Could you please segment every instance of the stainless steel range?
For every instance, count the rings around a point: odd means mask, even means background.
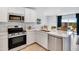
[[[26,38],[27,40],[26,35],[26,31],[22,30],[24,29],[22,28],[14,27],[16,28],[9,28],[8,31],[8,50],[9,50],[13,48],[26,44]]]

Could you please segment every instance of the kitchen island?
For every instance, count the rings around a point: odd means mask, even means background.
[[[48,49],[54,51],[69,51],[70,49],[70,42],[69,39],[70,41],[68,34],[67,36],[67,32],[65,31],[58,30],[54,30],[50,32],[48,32]]]
[[[56,30],[57,29],[50,31],[45,32],[47,31],[37,30],[32,30],[36,33],[35,38],[36,40],[35,41],[45,48],[52,51],[69,51],[70,49],[69,50],[70,47],[69,36],[68,36],[66,31]]]

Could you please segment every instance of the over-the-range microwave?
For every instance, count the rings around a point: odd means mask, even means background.
[[[24,22],[24,15],[14,14],[9,14],[9,22]]]

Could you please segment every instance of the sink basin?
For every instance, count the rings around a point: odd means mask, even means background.
[[[40,31],[51,32],[48,30],[42,30]]]

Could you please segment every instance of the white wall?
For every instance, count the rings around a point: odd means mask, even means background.
[[[37,18],[40,18],[41,20],[41,24],[39,25],[35,25],[37,26],[35,27],[40,29],[41,26],[48,25],[49,30],[50,28],[50,26],[57,26],[57,20],[56,15],[46,15],[46,13],[47,13],[51,13],[49,12],[51,10],[49,8],[49,10],[48,12],[46,12],[48,9],[44,8],[37,8],[36,10],[37,14]]]
[[[55,16],[47,16],[47,20],[46,18],[48,25],[58,26],[57,25],[57,17]]]
[[[41,27],[45,25],[46,23],[47,25],[46,21],[47,23],[46,18],[44,14],[41,9],[37,9],[35,10],[37,14],[37,18],[41,19],[41,24],[37,24],[35,25],[36,29],[41,29]]]
[[[42,9],[37,9],[36,12],[37,14],[37,18],[41,19],[41,25],[48,24],[46,22],[46,18]]]
[[[29,22],[24,24],[26,25],[26,30],[28,30],[28,28],[30,25],[32,29],[35,29],[36,27],[36,23],[32,22],[31,23]]]

